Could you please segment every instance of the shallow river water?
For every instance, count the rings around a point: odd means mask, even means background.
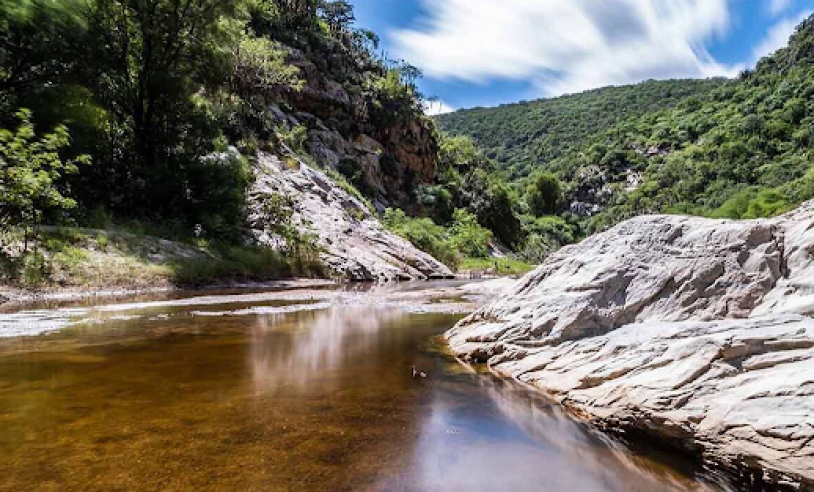
[[[413,310],[380,302],[364,302],[364,293],[355,294],[357,302],[331,302],[308,295],[281,297],[231,292],[167,296],[97,307],[79,306],[0,314],[0,384],[0,491],[111,491],[299,491],[607,491],[720,490],[694,468],[673,455],[652,450],[633,450],[589,430],[525,387],[464,366],[445,353],[440,335],[462,316]],[[428,373],[428,378],[412,378],[412,365]]]

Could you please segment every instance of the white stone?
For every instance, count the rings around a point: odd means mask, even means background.
[[[446,334],[454,351],[462,357],[488,362],[495,371],[532,384],[601,427],[618,430],[637,429],[698,453],[710,463],[736,473],[756,473],[766,481],[814,487],[814,318],[814,201],[778,219],[731,221],[671,216],[639,217],[556,253],[542,265],[489,304],[462,321]]]
[[[262,201],[271,195],[285,195],[293,201],[293,224],[303,232],[314,235],[319,246],[323,249],[322,260],[336,275],[354,280],[384,281],[450,277],[454,274],[444,265],[429,255],[415,248],[410,242],[387,231],[363,203],[340,188],[323,173],[292,157],[293,166],[285,164],[275,155],[260,153],[255,171],[256,179],[249,195],[250,221],[259,241],[273,246],[276,241],[263,233]]]

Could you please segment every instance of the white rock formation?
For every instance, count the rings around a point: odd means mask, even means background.
[[[462,357],[489,363],[494,370],[534,385],[601,427],[622,431],[639,430],[700,454],[708,464],[726,469],[750,482],[814,487],[814,240],[814,206],[814,201],[778,219],[737,222],[673,216],[638,217],[557,253],[499,297],[461,322],[446,334],[454,351]]]
[[[452,277],[453,273],[444,265],[429,255],[417,249],[409,242],[385,230],[381,224],[362,202],[339,187],[323,173],[293,158],[288,162],[281,161],[276,155],[260,153],[256,169],[256,180],[249,194],[250,222],[259,240],[273,246],[276,239],[264,232],[263,202],[271,196],[285,196],[291,201],[293,212],[292,223],[303,232],[315,235],[319,246],[323,248],[322,258],[326,265],[338,275],[353,280],[385,281]]]

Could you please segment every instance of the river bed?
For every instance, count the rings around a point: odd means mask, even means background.
[[[362,287],[308,290],[190,293],[150,296],[97,306],[79,304],[48,306],[0,315],[0,491],[160,490],[321,491],[692,491],[721,490],[726,487],[672,453],[630,449],[574,420],[532,390],[459,363],[446,353],[441,336],[478,300],[456,291],[457,283],[399,285],[374,291]],[[427,373],[427,378],[412,377],[411,366]]]

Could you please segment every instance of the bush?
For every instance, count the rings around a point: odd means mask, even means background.
[[[524,242],[518,253],[518,257],[525,261],[535,264],[540,264],[551,254],[563,246],[574,242],[575,238],[574,227],[561,218],[555,216],[539,217],[523,216],[524,228],[526,235]]]
[[[445,228],[435,224],[430,218],[409,218],[401,209],[386,209],[382,222],[388,230],[408,240],[419,249],[429,254],[451,268],[456,268],[459,261],[459,256],[450,237],[449,231]]]
[[[452,235],[451,240],[453,248],[466,257],[475,258],[486,258],[490,256],[489,245],[493,238],[492,232],[484,228],[477,222],[477,218],[471,213],[463,209],[459,209],[454,212],[453,223],[451,230]]]
[[[526,201],[532,213],[537,216],[551,215],[559,212],[563,196],[562,186],[558,178],[552,174],[543,172],[533,177],[526,193]]]
[[[0,227],[6,228],[19,226],[27,228],[40,224],[45,214],[53,210],[67,210],[75,207],[77,203],[60,189],[60,180],[63,175],[77,173],[79,164],[88,162],[88,158],[84,156],[73,160],[63,160],[59,154],[68,144],[71,139],[65,126],[58,126],[53,133],[37,138],[31,118],[31,112],[23,108],[16,115],[21,125],[14,131],[0,130]]]

